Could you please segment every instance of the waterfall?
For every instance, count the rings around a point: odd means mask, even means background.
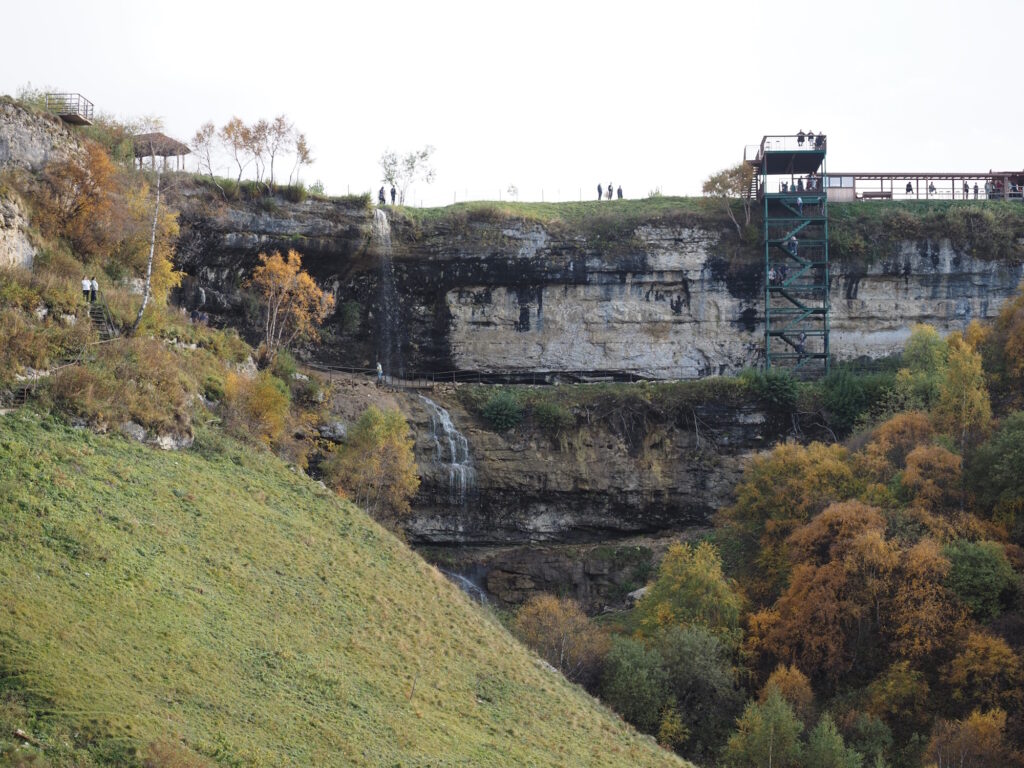
[[[419,394],[430,415],[431,425],[431,435],[435,448],[435,463],[447,468],[449,480],[449,499],[451,503],[464,504],[466,499],[467,491],[472,490],[475,483],[475,473],[470,457],[467,438],[455,428],[448,411],[430,399]]]
[[[374,212],[371,240],[375,243],[380,256],[380,269],[377,313],[377,356],[387,376],[400,378],[404,377],[404,364],[401,351],[402,341],[401,337],[402,323],[400,302],[395,280],[390,225],[385,211],[378,207]]]
[[[473,600],[483,605],[487,605],[489,601],[485,590],[475,581],[469,576],[441,568],[437,569]]]

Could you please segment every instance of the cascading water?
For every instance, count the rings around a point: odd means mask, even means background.
[[[449,499],[451,503],[464,504],[469,491],[475,487],[475,473],[470,457],[467,438],[455,428],[448,411],[424,395],[419,395],[430,415],[431,425],[431,435],[435,448],[435,463],[447,469],[449,480]]]
[[[459,588],[473,600],[483,605],[487,605],[489,603],[485,589],[473,579],[473,574],[467,575],[439,568],[440,572]]]
[[[396,287],[390,227],[386,213],[382,208],[376,208],[374,214],[371,239],[380,255],[379,291],[377,313],[377,354],[387,376],[400,378],[404,378],[404,364],[401,351],[402,341],[401,337],[402,323],[399,295]]]

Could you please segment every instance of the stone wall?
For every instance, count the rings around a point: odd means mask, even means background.
[[[0,268],[9,267],[31,267],[36,251],[28,235],[28,221],[27,216],[17,198],[7,195],[0,189]]]
[[[72,129],[68,127],[57,117],[35,113],[11,102],[0,100],[0,169],[18,168],[34,172],[41,170],[47,163],[56,160],[64,160],[81,150],[80,144]]]

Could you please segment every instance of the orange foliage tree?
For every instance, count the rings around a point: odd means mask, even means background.
[[[276,251],[269,255],[263,253],[259,254],[260,264],[255,269],[249,283],[260,294],[264,307],[264,342],[267,356],[272,360],[279,349],[286,348],[299,339],[316,340],[318,326],[329,316],[334,306],[334,297],[328,292],[321,290],[309,274],[302,270],[300,253],[290,249],[285,259]]]
[[[953,700],[959,704],[968,706],[1016,708],[1022,704],[1021,686],[1024,682],[1024,673],[1020,659],[1003,639],[978,631],[971,631],[968,636],[965,646],[949,664],[944,677],[945,682],[951,687]]]
[[[796,665],[779,664],[771,674],[759,693],[759,701],[764,702],[772,689],[777,690],[782,697],[789,703],[797,717],[806,724],[810,724],[814,714],[814,695],[808,677],[801,672]]]
[[[571,599],[544,594],[531,598],[517,612],[513,626],[516,636],[572,681],[583,682],[591,680],[601,660],[608,650],[609,644],[607,636],[593,625],[577,603]]]
[[[955,438],[962,448],[970,438],[986,434],[991,422],[991,407],[980,354],[976,352],[956,333],[947,338],[947,364],[939,388],[939,395],[933,411],[936,427]]]
[[[961,477],[962,461],[961,457],[938,445],[920,445],[912,450],[906,457],[906,468],[902,476],[903,486],[914,493],[914,504],[932,512],[947,512],[959,506],[962,500]]]
[[[724,524],[724,533],[740,550],[744,564],[753,563],[755,572],[748,574],[748,590],[755,599],[765,600],[782,590],[790,567],[785,541],[790,533],[832,502],[855,496],[864,483],[854,475],[846,449],[840,446],[813,443],[809,446],[779,445],[765,456],[754,459],[744,472],[743,479],[736,489],[736,502],[721,513],[720,522]]]
[[[895,582],[899,588],[895,590],[884,611],[883,626],[892,653],[899,658],[915,661],[934,652],[950,639],[964,619],[963,611],[957,607],[955,599],[943,583],[950,569],[950,561],[944,557],[938,544],[930,539],[923,539],[902,554],[895,576]]]
[[[116,202],[118,190],[117,171],[105,150],[98,144],[86,141],[83,155],[47,165],[41,175],[34,196],[35,218],[46,236],[66,238],[78,254],[90,258],[100,256],[116,241],[118,209]]]

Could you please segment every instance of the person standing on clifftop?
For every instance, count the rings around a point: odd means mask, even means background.
[[[378,201],[381,206],[386,205],[385,192],[385,188],[382,186],[379,191],[378,196]]]
[[[613,187],[612,183],[609,183],[609,184],[606,191],[606,199],[611,200],[613,196]]]
[[[391,203],[393,207],[395,205],[396,195],[396,188],[392,184],[390,191]]]
[[[617,189],[617,197],[619,200],[623,199],[623,193],[621,185],[619,185]]]
[[[598,200],[600,202],[603,198],[603,188],[600,182],[597,186]]]

